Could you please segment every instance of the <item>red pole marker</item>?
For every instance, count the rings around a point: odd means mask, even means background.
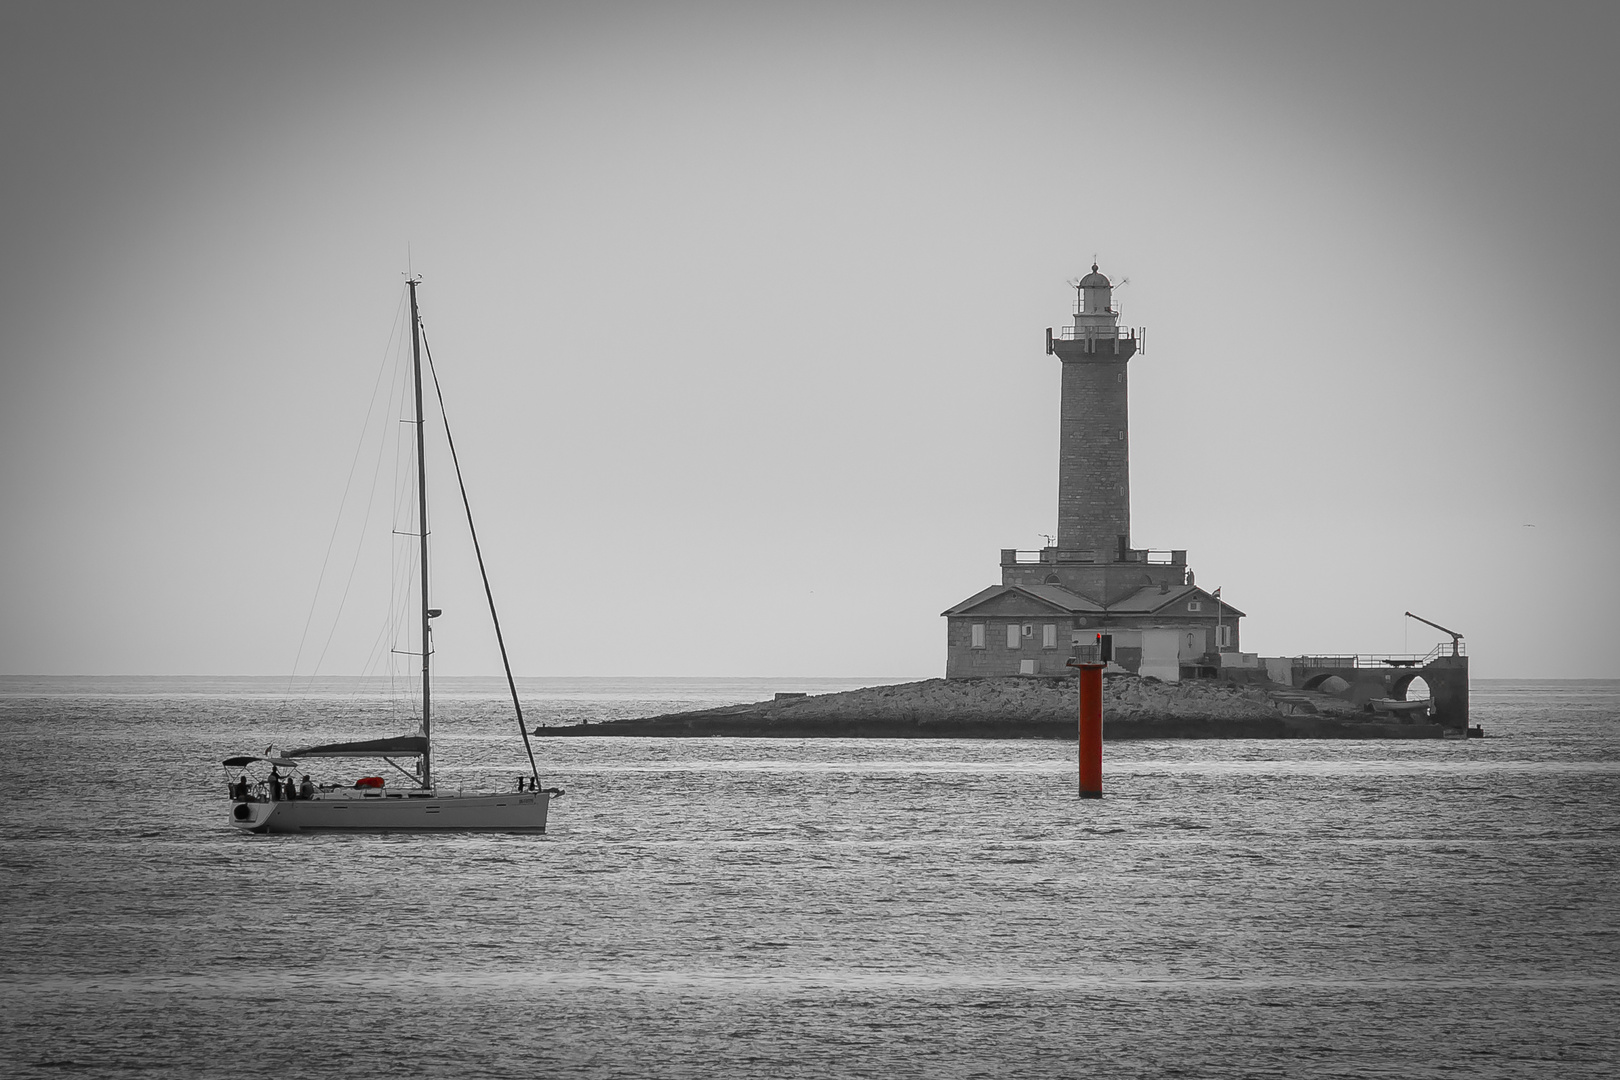
[[[1102,672],[1108,666],[1104,663],[1076,663],[1071,661],[1069,665],[1079,669],[1079,725],[1078,738],[1079,760],[1079,797],[1084,798],[1102,798]]]

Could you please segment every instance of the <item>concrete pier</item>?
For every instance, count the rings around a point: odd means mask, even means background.
[[[1329,693],[1361,708],[1382,700],[1405,701],[1412,683],[1420,677],[1430,691],[1430,717],[1441,726],[1454,731],[1465,731],[1469,725],[1469,660],[1461,646],[1445,645],[1424,656],[1406,656],[1386,654],[1265,658],[1264,663],[1269,679],[1303,690]]]

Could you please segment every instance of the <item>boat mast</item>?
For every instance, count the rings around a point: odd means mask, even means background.
[[[417,458],[419,549],[421,603],[420,607],[422,654],[421,683],[422,712],[421,730],[425,743],[421,759],[421,781],[424,788],[432,788],[430,720],[430,636],[427,504],[425,467],[425,432],[421,359],[421,332],[417,302],[418,278],[408,279],[410,293]]]

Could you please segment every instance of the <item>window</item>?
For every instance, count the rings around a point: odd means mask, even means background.
[[[1187,648],[1190,650],[1196,648],[1195,643],[1195,635],[1192,633],[1188,633],[1187,638]]]
[[[1021,628],[1021,633],[1024,638],[1029,638],[1033,636],[1033,624],[1023,624]]]
[[[1223,648],[1232,646],[1233,628],[1231,625],[1222,624],[1217,627],[1217,646]]]
[[[1188,601],[1187,610],[1191,612],[1196,612],[1201,611],[1201,601],[1198,600]]]
[[[1021,642],[1020,629],[1018,624],[1008,624],[1006,628],[1006,641],[1008,649],[1016,649],[1020,648]]]
[[[1055,624],[1045,624],[1043,627],[1042,644],[1043,648],[1050,649],[1056,648],[1057,644],[1057,628]]]
[[[972,624],[970,632],[971,634],[971,647],[977,649],[982,649],[986,647],[985,624]]]

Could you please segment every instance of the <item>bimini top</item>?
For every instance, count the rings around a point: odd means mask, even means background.
[[[428,739],[419,735],[412,735],[310,746],[289,751],[287,756],[294,758],[323,757],[391,757],[422,756],[428,752]]]

